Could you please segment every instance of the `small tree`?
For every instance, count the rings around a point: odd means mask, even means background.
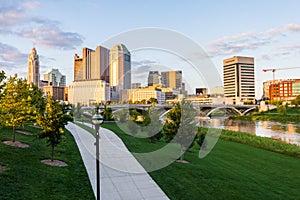
[[[181,155],[180,160],[183,160],[185,151],[189,149],[193,144],[195,139],[197,128],[195,120],[195,117],[197,114],[196,110],[193,107],[192,103],[185,101],[183,101],[175,106],[167,115],[167,120],[164,126],[164,135],[168,142],[169,141],[173,140],[181,145]]]
[[[30,95],[30,86],[26,82],[26,81],[19,78],[18,79],[16,75],[9,78],[3,89],[1,93],[2,98],[0,100],[0,119],[6,127],[12,127],[13,133],[12,141],[15,142],[16,138],[15,129],[20,126],[35,119],[36,117],[36,108],[32,102],[32,98]]]
[[[159,118],[160,116],[160,112],[153,107],[150,107],[149,109],[149,113],[148,115],[144,117],[146,122],[143,127],[143,131],[145,131],[149,137],[151,143],[152,142],[153,142],[161,139],[162,135],[163,124],[161,122]]]
[[[164,137],[168,143],[169,142],[174,138],[174,137],[177,133],[180,125],[181,112],[181,108],[180,104],[177,104],[176,106],[171,109],[168,113],[166,118],[166,122],[163,128],[163,131]]]
[[[54,100],[49,96],[47,96],[45,112],[44,114],[39,114],[37,122],[39,126],[41,126],[42,130],[39,134],[39,138],[45,138],[47,141],[48,145],[50,145],[52,151],[51,156],[51,160],[53,163],[54,159],[54,147],[61,143],[62,136],[64,132],[64,128],[67,123],[67,121],[65,117],[63,112],[62,107],[58,102]]]
[[[105,121],[112,121],[113,119],[112,109],[111,108],[107,108],[107,104],[104,104],[103,117]]]

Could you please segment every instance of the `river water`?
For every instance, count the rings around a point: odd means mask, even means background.
[[[200,120],[200,126],[212,127],[236,131],[245,132],[253,134],[264,137],[267,137],[293,144],[300,146],[300,123],[286,123],[270,121],[250,121],[233,119],[219,118],[214,118],[212,119]]]

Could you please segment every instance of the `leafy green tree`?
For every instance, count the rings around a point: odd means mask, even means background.
[[[196,110],[194,109],[192,103],[187,101],[182,101],[182,102],[178,104],[173,108],[170,111],[167,115],[167,119],[163,129],[164,131],[164,135],[167,141],[171,141],[172,140],[175,142],[179,143],[181,147],[181,155],[180,160],[183,160],[185,151],[189,149],[193,144],[195,139],[197,128],[195,120],[195,118],[197,114]]]
[[[15,132],[16,128],[24,124],[36,119],[36,108],[32,101],[32,97],[30,94],[30,87],[24,79],[18,78],[16,75],[9,78],[3,89],[1,93],[2,98],[0,100],[0,119],[6,127],[12,127],[13,133],[12,141],[15,142],[16,140],[16,136]]]
[[[38,124],[42,129],[42,130],[39,134],[39,138],[45,138],[47,141],[48,145],[50,145],[52,154],[51,155],[51,160],[54,161],[54,147],[61,143],[63,132],[64,134],[64,128],[67,123],[65,116],[63,112],[62,107],[57,101],[53,99],[49,96],[47,96],[46,103],[45,113],[44,114],[40,114],[39,113],[37,122]]]
[[[181,106],[179,103],[169,111],[166,117],[166,123],[164,124],[163,131],[164,138],[165,138],[167,142],[170,142],[174,137],[177,133],[180,125],[181,111]]]
[[[144,121],[145,123],[143,127],[142,127],[144,132],[146,132],[149,137],[151,143],[152,142],[157,141],[161,139],[162,135],[163,124],[162,123],[159,118],[160,118],[160,112],[153,107],[150,107],[149,110],[149,114],[144,116]]]
[[[112,109],[107,107],[107,104],[104,104],[103,117],[105,121],[112,121],[113,119]]]

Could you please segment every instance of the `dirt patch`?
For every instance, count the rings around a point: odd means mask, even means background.
[[[4,141],[3,143],[7,145],[13,146],[21,148],[28,148],[29,146],[30,145],[23,143],[19,142],[15,141],[17,142],[9,141]]]
[[[1,165],[0,166],[0,172],[5,170],[5,167]]]
[[[16,132],[26,135],[32,135],[32,133],[27,131],[21,130],[16,130]]]
[[[55,160],[51,161],[51,159],[45,159],[47,160],[42,160],[41,162],[48,165],[55,166],[64,167],[68,166],[67,163],[63,162],[64,161]]]
[[[176,162],[180,163],[189,164],[189,162],[185,160],[176,160]]]

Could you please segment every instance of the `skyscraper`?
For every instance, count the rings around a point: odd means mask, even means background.
[[[161,82],[161,77],[158,71],[149,71],[148,78],[148,86],[153,86],[155,84],[160,84]]]
[[[83,48],[82,51],[82,58],[81,58],[76,54],[75,53],[74,60],[74,81],[89,80],[104,80],[109,83],[109,50],[101,46],[97,46],[95,50],[87,48]]]
[[[161,72],[161,82],[163,87],[173,88],[180,89],[182,88],[182,71],[168,71],[164,72]]]
[[[39,57],[35,48],[32,48],[31,52],[28,57],[28,70],[27,79],[27,83],[32,83],[38,87],[40,86],[40,72]]]
[[[127,48],[122,44],[116,44],[110,51],[110,59],[109,72],[110,76],[109,77],[110,81],[110,85],[113,89],[113,91],[118,92],[123,89],[130,89],[131,87],[131,55]]]
[[[234,56],[234,57],[223,60],[223,66],[224,88],[224,95],[231,103],[235,104],[239,104],[242,102],[249,100],[254,101],[255,99],[255,90],[254,67],[254,57],[248,57]]]

